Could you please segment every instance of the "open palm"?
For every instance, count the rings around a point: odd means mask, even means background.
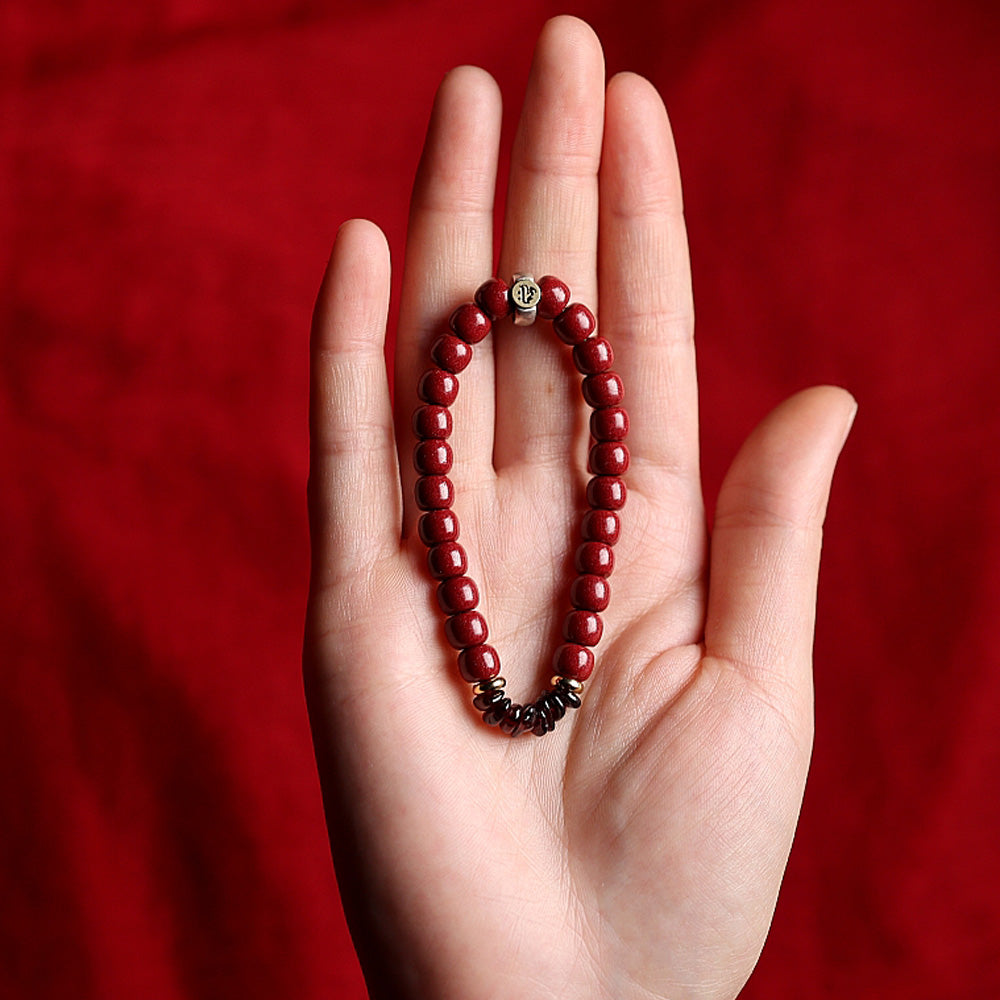
[[[313,338],[311,517],[314,559],[305,653],[306,681],[338,878],[370,991],[374,996],[456,998],[735,997],[753,967],[767,931],[797,816],[812,744],[810,656],[821,528],[833,466],[854,413],[853,401],[838,388],[809,389],[776,409],[746,441],[725,480],[709,540],[701,497],[691,294],[676,158],[663,105],[648,82],[626,73],[605,84],[600,44],[583,22],[558,17],[542,30],[514,149],[498,273],[556,274],[600,314],[601,331],[614,345],[631,415],[629,493],[597,667],[580,708],[548,736],[508,738],[477,719],[446,642],[416,529],[409,419],[429,345],[452,309],[493,272],[493,209],[501,103],[494,82],[482,71],[464,67],[446,77],[437,98],[412,202],[396,357],[396,420],[382,360],[390,273],[384,238],[371,223],[355,221],[341,228],[317,307]],[[483,610],[516,700],[531,700],[545,680],[563,616],[585,480],[586,414],[568,352],[542,323],[525,330],[500,322],[462,375],[454,416],[456,506]]]

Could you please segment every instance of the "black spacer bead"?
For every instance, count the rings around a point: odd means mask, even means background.
[[[473,700],[473,704],[476,709],[482,712],[486,712],[505,698],[503,689],[496,689],[477,694]]]
[[[529,704],[524,707],[521,716],[521,732],[527,733],[532,730],[535,724],[537,716],[537,708],[533,705]]]
[[[555,726],[555,722],[551,710],[543,697],[536,702],[535,708],[536,713],[533,731],[538,737],[554,730]]]
[[[562,719],[567,710],[567,703],[562,696],[563,693],[561,689],[552,691],[544,696],[546,703],[549,707],[552,713],[554,721]]]
[[[565,702],[568,708],[578,709],[583,703],[577,694],[564,685],[564,681],[560,681],[557,685],[556,690],[558,694]]]
[[[507,710],[505,717],[501,719],[499,724],[502,731],[512,736],[516,735],[521,731],[522,725],[523,707],[518,704],[512,704]]]
[[[498,725],[505,716],[512,703],[509,698],[504,697],[483,713],[483,718],[487,725],[493,726]]]

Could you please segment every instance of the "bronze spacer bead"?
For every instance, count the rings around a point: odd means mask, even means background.
[[[500,690],[504,688],[506,684],[506,680],[500,675],[488,680],[477,682],[473,688],[473,693],[477,695],[496,690]]]

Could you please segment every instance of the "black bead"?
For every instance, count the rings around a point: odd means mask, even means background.
[[[562,697],[563,691],[560,689],[552,691],[545,696],[546,704],[549,706],[555,721],[560,720],[566,714],[567,708],[567,704]]]
[[[491,707],[504,699],[504,693],[503,689],[496,689],[477,694],[472,703],[476,709],[482,712],[488,711]]]
[[[529,704],[524,707],[521,717],[521,732],[529,732],[534,726],[537,716],[537,710],[535,706]]]
[[[543,699],[539,699],[535,706],[536,716],[533,731],[538,736],[542,736],[554,729],[554,721],[551,711]]]
[[[504,718],[500,720],[499,724],[502,731],[512,736],[517,735],[521,730],[521,726],[523,711],[522,705],[512,704],[508,709]]]
[[[507,712],[511,705],[511,699],[504,697],[483,713],[483,718],[487,725],[494,726],[498,724],[506,716]]]
[[[578,695],[567,687],[563,687],[563,681],[557,685],[557,690],[560,696],[569,708],[577,709],[581,706],[582,702]]]

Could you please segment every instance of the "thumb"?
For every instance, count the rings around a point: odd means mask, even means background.
[[[720,490],[713,529],[709,598],[705,635],[706,655],[727,663],[764,688],[790,694],[801,710],[811,707],[811,656],[822,529],[835,465],[854,418],[858,405],[846,390],[827,386],[806,389],[777,406],[752,432],[733,461]]]

